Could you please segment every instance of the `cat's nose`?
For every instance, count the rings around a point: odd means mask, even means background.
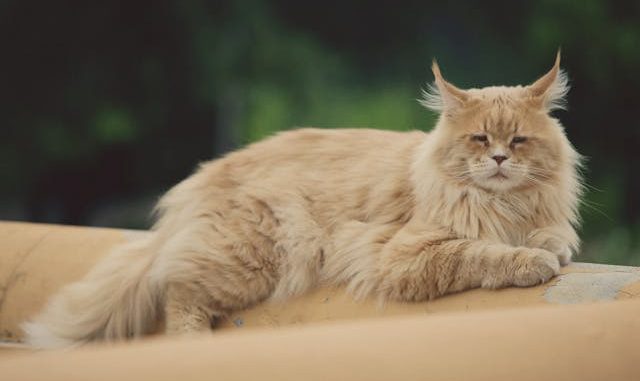
[[[508,157],[504,155],[495,155],[491,157],[497,162],[498,166],[499,165],[504,161],[508,159]]]

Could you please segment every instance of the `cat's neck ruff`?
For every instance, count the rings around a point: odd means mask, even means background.
[[[418,201],[416,215],[428,225],[436,225],[448,228],[461,237],[472,239],[484,239],[518,245],[523,243],[528,232],[535,227],[535,209],[534,202],[529,197],[515,193],[492,194],[486,191],[472,187],[467,187],[435,181],[423,185],[421,194],[417,196]]]

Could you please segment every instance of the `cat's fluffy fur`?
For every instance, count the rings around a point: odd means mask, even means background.
[[[208,329],[215,319],[269,298],[282,299],[301,294],[319,284],[343,284],[358,298],[374,296],[384,300],[419,301],[476,287],[530,286],[549,280],[578,248],[579,241],[573,227],[578,223],[577,207],[581,187],[576,169],[580,161],[557,120],[549,116],[549,111],[561,105],[568,86],[557,59],[551,71],[530,86],[506,87],[460,90],[444,80],[434,62],[435,85],[423,104],[442,113],[432,133],[414,132],[401,133],[371,130],[330,130],[304,129],[283,133],[203,165],[196,173],[170,190],[158,204],[159,219],[150,238],[119,248],[80,281],[61,290],[39,316],[25,326],[28,341],[37,346],[61,346],[103,339],[109,340],[142,335],[154,329],[155,322],[164,314],[167,332],[178,333]]]

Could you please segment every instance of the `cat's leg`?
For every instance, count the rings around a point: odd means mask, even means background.
[[[165,298],[165,332],[172,335],[179,334],[185,334],[206,331],[210,329],[213,323],[220,313],[213,308],[214,301],[210,300],[206,292],[193,284],[177,283],[172,283],[167,286]]]
[[[245,243],[240,242],[230,246],[211,245],[199,252],[189,250],[184,252],[185,256],[179,261],[172,261],[168,276],[168,282],[165,294],[165,320],[166,334],[180,334],[207,330],[213,327],[218,320],[235,311],[247,308],[268,298],[273,292],[278,281],[279,275],[277,268],[269,259],[255,259],[256,250]]]
[[[272,296],[273,300],[282,301],[293,296],[302,295],[317,284],[321,270],[324,265],[327,242],[323,229],[318,225],[309,211],[304,207],[302,202],[296,203],[292,202],[285,207],[276,211],[279,223],[273,234],[274,244],[274,252],[278,253],[280,260],[280,278]],[[295,196],[289,198],[290,202]]]
[[[402,225],[368,223],[354,220],[343,223],[336,227],[332,237],[332,247],[327,251],[322,272],[322,282],[330,284],[343,284],[347,286],[347,291],[358,299],[363,299],[375,293],[378,286],[380,254],[387,243],[402,227]]]
[[[578,251],[579,243],[579,239],[572,226],[568,224],[564,226],[556,225],[534,230],[528,236],[524,246],[544,249],[557,255],[561,265],[564,266],[570,263],[573,253]]]
[[[162,246],[151,276],[161,280],[166,286],[164,301],[165,305],[166,332],[172,334],[199,331],[207,329],[217,320],[236,310],[247,308],[269,297],[273,292],[280,277],[279,258],[273,252],[274,243],[269,237],[256,231],[256,224],[247,218],[224,222],[216,220],[219,216],[214,213],[193,221],[181,230],[170,237]]]
[[[496,288],[511,286],[527,287],[545,282],[559,272],[559,263],[556,255],[543,249],[518,247],[478,240],[460,239],[444,231],[413,231],[409,229],[402,229],[384,248],[379,259],[378,292],[384,299],[415,301],[431,299],[445,294],[479,287]]]

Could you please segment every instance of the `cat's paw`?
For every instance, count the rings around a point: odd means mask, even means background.
[[[539,229],[530,234],[525,244],[526,247],[543,249],[556,254],[559,262],[561,266],[565,266],[569,264],[573,253],[568,243],[556,234],[553,234],[544,229]]]
[[[556,240],[551,240],[544,246],[540,247],[540,248],[555,254],[561,266],[567,266],[571,261],[572,255],[572,251],[569,246],[563,242]]]
[[[564,246],[563,249],[556,252],[559,262],[561,266],[565,266],[569,264],[571,261],[572,255],[572,251],[568,246]]]
[[[521,287],[527,287],[536,285],[547,282],[554,276],[558,274],[560,269],[560,258],[558,255],[546,250],[540,249],[530,248],[515,257],[515,270],[513,276],[513,285]]]

